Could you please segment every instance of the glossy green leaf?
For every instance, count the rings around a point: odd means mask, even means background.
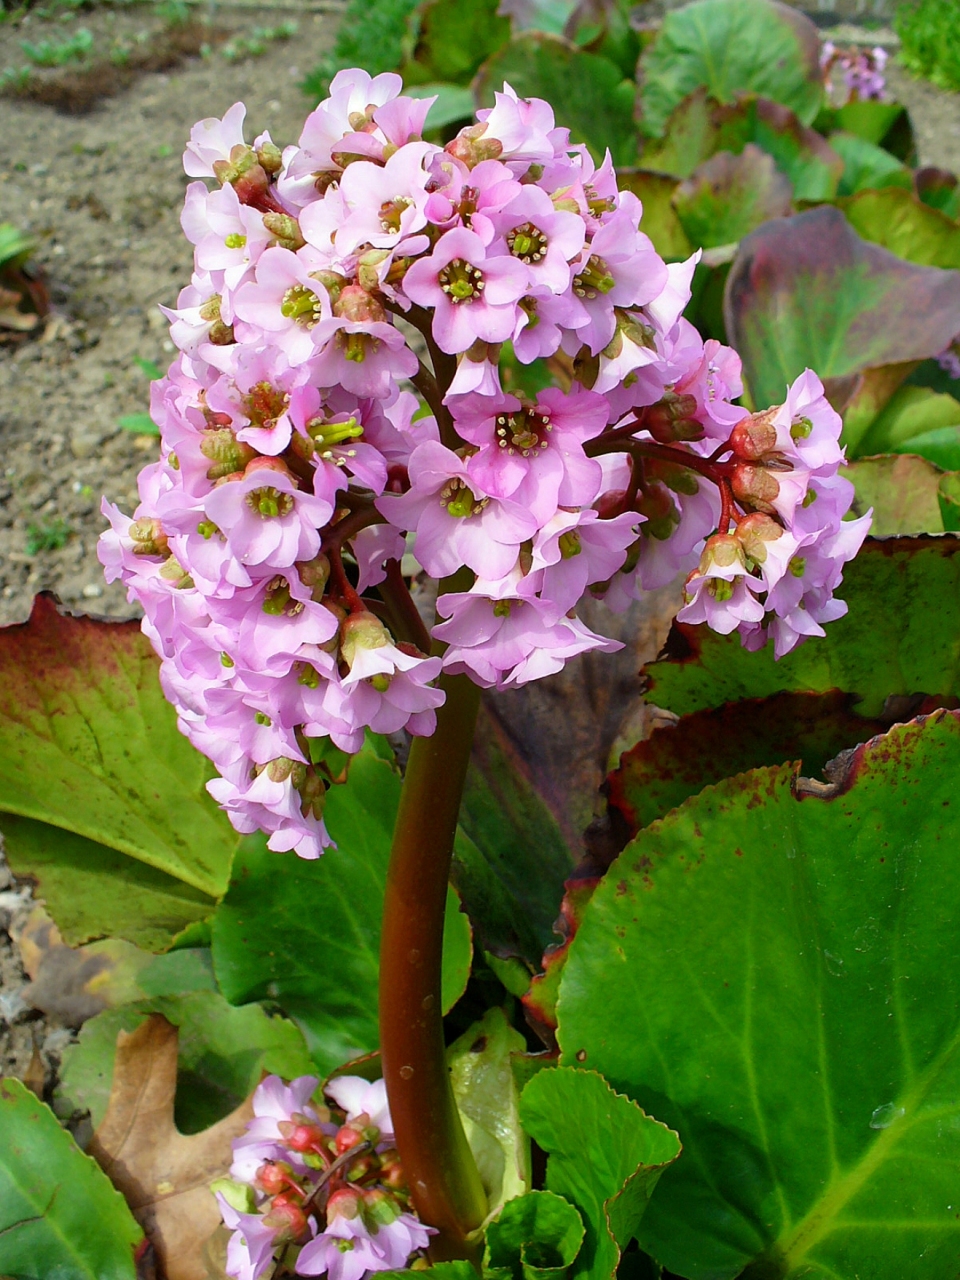
[[[925,459],[909,453],[860,458],[848,466],[846,474],[855,486],[855,496],[851,511],[857,517],[872,509],[873,515],[871,530],[875,537],[885,537],[923,533],[938,533],[943,531],[937,495],[941,471]]]
[[[762,0],[699,0],[666,14],[658,36],[641,58],[642,86],[640,92],[643,130],[652,136],[661,136],[672,111],[689,94],[702,85],[720,102],[731,102],[738,92],[754,92],[790,107],[805,124],[810,124],[818,113],[824,92],[818,66],[819,42],[815,27],[800,14]]]
[[[607,778],[608,803],[620,816],[628,839],[707,785],[759,766],[799,761],[806,776],[817,776],[837,754],[883,731],[885,724],[855,714],[850,695],[832,691],[823,694],[785,693],[762,700],[749,699],[685,716],[674,726],[662,726],[622,756],[618,767]]]
[[[905,109],[902,104],[894,101],[887,102],[867,99],[862,100],[854,98],[835,111],[836,127],[843,132],[856,136],[874,145],[881,146],[904,115]]]
[[[599,163],[608,147],[617,166],[636,163],[638,134],[633,117],[635,87],[614,63],[604,57],[582,51],[569,41],[537,32],[526,32],[518,35],[485,62],[478,74],[474,85],[479,107],[493,106],[495,91],[501,91],[504,80],[509,82],[520,97],[540,97],[550,102],[554,109],[558,125],[570,128],[572,141],[585,143]]]
[[[378,1047],[377,990],[381,920],[385,878],[400,787],[397,772],[368,746],[352,759],[347,783],[329,789],[324,819],[337,846],[315,862],[269,852],[262,836],[247,837],[240,845],[227,892],[213,919],[213,956],[218,982],[226,998],[236,1004],[268,999],[276,1002],[302,1029],[317,1067],[323,1074]],[[445,955],[444,1009],[449,1008],[463,992],[469,975],[471,952],[469,925],[452,890],[448,898]]]
[[[917,455],[945,471],[960,470],[960,425],[946,427],[938,428],[918,434],[896,450]]]
[[[856,454],[874,454],[889,451],[901,451],[917,437],[931,431],[960,424],[960,402],[950,395],[935,392],[930,388],[907,384],[895,392],[858,442]]]
[[[675,624],[667,643],[665,656],[644,668],[650,701],[681,716],[743,698],[766,697],[784,691],[825,692],[835,688],[859,696],[858,711],[866,716],[878,715],[889,697],[960,695],[960,538],[946,536],[868,540],[855,560],[846,566],[839,595],[849,606],[848,614],[826,626],[826,637],[809,640],[777,662],[770,647],[752,654],[742,649],[736,636],[721,637],[706,629]]]
[[[151,1013],[161,1013],[180,1030],[175,1119],[182,1133],[197,1133],[230,1113],[256,1087],[264,1071],[290,1079],[314,1071],[301,1032],[287,1019],[268,1014],[256,1003],[235,1009],[214,991],[196,990],[138,1000],[103,1012],[83,1025],[77,1041],[64,1050],[56,1104],[58,1113],[67,1117],[78,1111],[89,1110],[94,1129],[100,1124],[106,1111],[112,1080],[118,1031],[132,1032]]]
[[[488,1010],[481,1021],[474,1024],[446,1050],[451,1080],[466,1135],[477,1163],[491,1214],[512,1197],[523,1195],[530,1187],[530,1142],[521,1128],[518,1113],[519,1098],[511,1064],[511,1056],[525,1052],[526,1044],[523,1036],[511,1026],[503,1010],[495,1007]]]
[[[761,406],[782,402],[787,384],[809,366],[825,379],[843,377],[885,365],[928,358],[944,350],[954,336],[960,305],[960,273],[910,264],[858,236],[838,209],[826,205],[789,218],[766,223],[742,242],[727,281],[723,310],[730,342],[743,357],[745,376],[754,402]]]
[[[460,830],[455,847],[451,878],[486,949],[498,955],[522,957],[537,966],[545,948],[553,939],[553,927],[565,883],[576,861],[544,796],[535,785],[517,747],[497,718],[482,708],[460,811]]]
[[[944,529],[950,531],[960,531],[960,473],[950,472],[941,477],[938,489],[938,498]]]
[[[841,158],[817,132],[803,124],[794,112],[780,103],[750,94],[732,106],[718,109],[717,114],[718,133],[716,147],[738,152],[751,143],[773,158],[777,168],[790,180],[796,201],[816,201],[832,199],[836,194],[844,166]]]
[[[412,62],[406,63],[403,69],[404,78],[411,83],[419,83],[441,81],[467,85],[481,64],[509,40],[511,32],[510,19],[499,14],[497,0],[426,0],[414,14],[415,43]]]
[[[611,869],[589,906],[567,962],[559,1000],[561,1062],[584,1061],[682,1133],[684,1156],[663,1175],[638,1231],[640,1245],[673,1271],[695,1280],[756,1276],[943,1280],[955,1270],[958,1226],[955,1171],[960,1157],[960,979],[953,957],[960,875],[956,780],[960,764],[960,713],[943,711],[894,729],[853,752],[828,786],[799,785],[790,766],[758,770],[710,787],[637,837]]]
[[[487,1228],[485,1237],[484,1276],[494,1280],[563,1280],[576,1258],[584,1238],[584,1224],[578,1211],[568,1200],[549,1191],[531,1191],[506,1203],[495,1220]]]
[[[838,189],[839,197],[851,196],[864,190],[897,187],[913,190],[912,176],[909,169],[888,152],[852,134],[837,132],[830,135],[829,141],[831,148],[843,159],[844,167]]]
[[[612,1280],[624,1248],[636,1234],[651,1195],[663,1171],[680,1155],[681,1145],[676,1133],[645,1113],[634,1101],[614,1091],[598,1072],[574,1070],[564,1066],[539,1072],[526,1086],[521,1098],[521,1117],[528,1133],[547,1154],[546,1186],[577,1205],[587,1229],[584,1245],[572,1274],[592,1280]]]
[[[692,243],[708,248],[737,242],[770,218],[784,217],[792,212],[792,184],[777,169],[772,158],[751,143],[738,155],[723,150],[699,166],[692,175],[680,184],[673,197],[673,204],[686,235]]]
[[[860,236],[880,245],[900,257],[920,265],[955,269],[960,267],[960,226],[944,213],[925,204],[911,190],[888,186],[882,190],[864,190],[842,204],[847,219]]]
[[[719,151],[725,150],[740,154],[748,144],[753,144],[773,159],[778,170],[791,181],[796,201],[833,200],[843,171],[843,162],[819,133],[803,124],[789,107],[754,94],[741,96],[732,104],[720,105],[701,88],[682,101],[672,113],[662,140],[648,140],[643,149],[642,160],[645,168],[687,178],[702,163]]]
[[[143,1236],[125,1202],[93,1159],[83,1154],[70,1135],[61,1128],[52,1112],[16,1079],[0,1080],[0,1274],[33,1280],[135,1280],[134,1250]]]
[[[150,951],[161,951],[170,946],[172,938],[190,923],[202,920],[214,910],[217,900],[179,879],[136,860],[119,851],[56,826],[7,813],[0,815],[6,858],[15,875],[35,880],[46,904],[67,944],[74,946],[102,937],[119,937]]]
[[[30,622],[0,629],[0,810],[52,825],[125,855],[214,898],[225,889],[236,837],[226,818],[204,790],[212,768],[176,729],[176,713],[161,694],[156,657],[136,622],[116,623],[60,614],[52,596],[37,596]],[[71,860],[78,857],[78,845],[70,841],[57,873],[62,882]]]
[[[534,30],[562,36],[567,23],[577,7],[577,0],[524,0],[525,3],[511,6],[511,19],[514,31]]]
[[[413,85],[403,91],[406,96],[417,98],[436,97],[436,101],[429,108],[425,129],[441,129],[456,122],[473,120],[474,104],[472,91],[465,86],[443,83]]]
[[[619,190],[630,190],[640,198],[643,208],[641,224],[644,233],[650,237],[658,253],[668,261],[684,260],[692,253],[694,247],[686,233],[671,200],[678,186],[677,179],[670,175],[643,169],[631,168],[618,171],[617,178]]]

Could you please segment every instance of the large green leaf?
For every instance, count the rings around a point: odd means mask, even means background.
[[[919,197],[926,205],[941,211],[954,221],[960,214],[960,183],[952,172],[934,167],[926,167],[916,170],[914,177],[915,188]]]
[[[478,107],[493,106],[495,94],[507,80],[520,97],[537,97],[549,100],[555,111],[558,125],[569,127],[573,142],[585,142],[598,163],[608,147],[616,165],[630,165],[636,162],[638,133],[633,119],[634,85],[610,59],[583,51],[567,40],[539,32],[523,32],[490,57],[479,70],[475,84]]]
[[[814,26],[799,13],[767,0],[699,0],[666,14],[659,35],[641,58],[641,101],[643,130],[652,136],[661,136],[670,114],[682,99],[702,85],[720,102],[731,102],[738,92],[754,92],[790,107],[805,124],[813,123],[824,95],[818,66],[819,40]]]
[[[906,113],[904,106],[897,102],[852,98],[845,105],[834,112],[836,127],[843,132],[854,135],[881,147],[890,139],[896,127],[903,119]]]
[[[745,377],[756,405],[782,402],[787,384],[809,366],[823,378],[843,377],[881,366],[931,357],[945,349],[954,335],[960,310],[960,273],[913,265],[858,237],[837,208],[823,206],[790,218],[770,221],[742,241],[727,281],[723,308],[730,341],[743,358]]]
[[[7,813],[0,817],[7,860],[16,875],[34,879],[67,944],[75,946],[100,937],[120,937],[147,950],[162,951],[187,924],[205,919],[215,908],[215,900],[195,887],[110,847],[49,824]]]
[[[416,38],[412,61],[405,64],[403,71],[405,80],[414,83],[444,81],[467,85],[482,62],[508,41],[511,33],[510,19],[499,14],[497,0],[426,0],[417,10],[414,16]]]
[[[636,1233],[652,1193],[664,1169],[679,1157],[681,1147],[677,1134],[649,1116],[629,1098],[615,1092],[598,1072],[573,1070],[564,1066],[539,1072],[526,1086],[521,1098],[521,1118],[528,1133],[548,1155],[545,1186],[576,1204],[586,1226],[586,1238],[572,1274],[590,1280],[612,1280],[623,1250]]]
[[[792,184],[776,167],[771,157],[750,142],[738,156],[729,151],[720,151],[697,168],[692,175],[680,184],[673,197],[673,204],[686,235],[692,243],[708,248],[737,242],[770,218],[782,217],[792,212]]]
[[[484,1280],[563,1280],[577,1256],[584,1238],[584,1224],[576,1208],[566,1199],[549,1191],[532,1191],[507,1202],[496,1219],[488,1227],[485,1235]]]
[[[393,767],[367,747],[351,761],[347,783],[329,789],[324,819],[339,847],[313,862],[270,852],[262,835],[244,838],[235,859],[229,888],[213,919],[213,958],[219,986],[228,1000],[237,1004],[258,1000],[274,1000],[302,1029],[317,1067],[323,1074],[378,1047],[377,990],[382,905],[389,852],[401,783]],[[449,1008],[462,993],[469,974],[471,951],[469,924],[451,890],[446,908],[444,1009]]]
[[[960,695],[960,539],[949,535],[935,537],[868,539],[857,558],[847,566],[839,594],[849,605],[848,615],[826,626],[826,638],[809,640],[777,662],[770,647],[753,654],[742,649],[736,636],[721,637],[707,629],[676,624],[667,643],[666,655],[644,669],[649,682],[648,697],[657,705],[681,715],[745,698],[765,697],[784,691],[825,692],[835,688],[859,696],[858,711],[867,716],[878,715],[889,697]]]
[[[81,896],[97,882],[102,897],[105,876],[121,854],[162,874],[144,876],[145,887],[166,901],[132,895],[130,933],[158,927],[157,912],[166,917],[164,929],[179,930],[205,908],[201,897],[215,898],[225,889],[237,836],[204,789],[212,768],[177,730],[175,710],[162,697],[155,654],[135,622],[115,623],[61,614],[52,595],[36,598],[30,622],[0,629],[0,813],[13,814],[83,838],[60,840],[58,832],[13,826],[12,863],[30,873],[35,865],[44,891],[46,874],[56,885],[50,899],[76,897],[71,910],[74,930],[93,936],[98,927]],[[180,911],[174,903],[177,896],[187,899]],[[113,920],[122,925],[122,911],[116,908]],[[138,872],[129,869],[122,878],[132,879]]]
[[[824,694],[784,693],[762,700],[748,699],[683,717],[675,726],[660,727],[625,754],[607,780],[608,801],[621,818],[628,839],[708,784],[758,766],[800,761],[805,774],[817,775],[839,752],[868,739],[886,727],[882,722],[861,717],[851,709],[851,695],[833,691]]]
[[[740,96],[731,104],[721,105],[701,88],[683,100],[672,113],[663,139],[646,141],[642,156],[645,168],[686,177],[700,164],[718,151],[725,150],[739,154],[749,144],[753,144],[772,157],[777,167],[791,182],[796,200],[829,200],[835,197],[844,163],[819,133],[803,124],[787,106],[753,94]]]
[[[872,532],[877,538],[922,533],[941,533],[943,529],[937,494],[942,471],[924,458],[906,453],[861,458],[849,465],[846,473],[855,486],[855,498],[850,512],[858,516],[873,510]]]
[[[831,134],[829,140],[831,147],[843,160],[844,167],[837,194],[843,198],[868,189],[897,188],[912,189],[913,184],[910,170],[887,151],[855,135],[842,132]]]
[[[31,1280],[135,1280],[134,1250],[143,1235],[123,1199],[93,1159],[83,1154],[70,1135],[61,1128],[52,1112],[17,1080],[0,1080],[0,1274]]]
[[[848,220],[860,236],[882,246],[898,256],[916,264],[955,269],[960,267],[960,226],[944,213],[926,204],[910,190],[894,187],[886,187],[882,190],[863,190],[843,203],[842,207]]]
[[[559,1004],[561,1060],[594,1068],[681,1133],[685,1154],[663,1176],[638,1230],[639,1243],[672,1271],[695,1280],[724,1280],[734,1277],[945,1280],[956,1272],[960,1210],[956,1197],[960,1141],[960,978],[954,959],[960,892],[960,824],[956,784],[960,763],[960,713],[942,711],[894,729],[853,752],[828,786],[801,785],[789,765],[754,771],[711,787],[639,835],[609,872],[585,914],[564,972]]]
[[[490,1213],[494,1213],[507,1201],[528,1191],[531,1178],[529,1140],[520,1126],[518,1089],[511,1065],[513,1056],[525,1052],[525,1038],[512,1027],[503,1010],[494,1006],[487,1010],[482,1020],[474,1024],[446,1049],[451,1081],[466,1135],[478,1166]]]
[[[553,926],[563,892],[563,884],[576,861],[544,796],[535,784],[522,755],[501,722],[486,708],[482,708],[460,811],[461,828],[455,848],[452,879],[486,949],[499,956],[520,956],[536,967],[545,948],[553,939]]]
[[[889,451],[901,451],[910,444],[915,437],[940,428],[960,425],[960,402],[948,394],[936,392],[929,388],[909,384],[898,388],[858,442],[857,454],[873,454]]]

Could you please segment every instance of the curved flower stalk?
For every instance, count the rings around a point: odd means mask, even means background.
[[[547,102],[520,99],[509,87],[445,148],[420,137],[430,101],[401,98],[399,76],[346,71],[282,155],[266,133],[244,142],[242,105],[195,126],[183,160],[191,183],[181,223],[195,248],[195,274],[168,315],[179,356],[153,389],[152,413],[161,431],[161,459],[140,474],[140,503],[132,519],[108,503],[100,555],[110,580],[121,578],[139,604],[182,730],[220,771],[209,787],[239,831],[266,830],[270,848],[313,859],[332,843],[322,819],[327,778],[318,739],[354,753],[366,728],[430,738],[441,715],[457,748],[434,763],[415,742],[410,769],[454,825],[472,725],[453,689],[516,687],[557,671],[579,653],[620,647],[586,626],[575,610],[587,594],[618,609],[681,573],[688,574],[682,618],[739,634],[750,649],[772,641],[778,657],[846,610],[833,594],[870,521],[846,521],[853,487],[841,477],[840,421],[812,372],[795,381],[782,405],[752,415],[735,403],[742,390],[737,353],[700,335],[682,316],[697,259],[666,265],[643,232],[640,200],[619,188],[609,155],[600,166],[557,125]],[[416,1152],[400,1067],[444,1091],[436,940],[442,927],[442,895],[412,923],[434,964],[401,978],[385,950],[384,983],[433,1013],[412,1022],[381,997],[384,1064],[405,1162],[419,1170],[469,1164],[452,1100],[435,1099],[442,1152]],[[452,826],[446,819],[421,840],[415,804],[401,806],[391,884],[446,877]],[[557,385],[526,398],[503,389],[498,366],[506,342],[522,365],[547,360]],[[433,626],[421,622],[400,567],[406,553],[442,583]],[[469,1170],[438,1245],[463,1238],[483,1215]],[[416,1174],[414,1201],[439,1204],[431,1190]],[[418,1069],[408,1059],[411,1039],[424,1049]],[[385,938],[401,898],[388,898]]]

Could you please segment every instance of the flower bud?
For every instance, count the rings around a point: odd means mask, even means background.
[[[370,249],[358,259],[357,274],[358,282],[361,287],[369,292],[377,289],[380,285],[379,267],[390,257],[390,251],[385,249]]]
[[[735,466],[731,478],[731,487],[735,498],[743,505],[772,514],[775,510],[772,504],[780,492],[780,485],[776,478],[768,469],[747,463],[740,463]]]
[[[450,142],[444,148],[446,152],[462,162],[471,170],[484,160],[499,158],[503,150],[503,144],[497,139],[484,137],[487,127],[486,123],[479,123],[466,127]]]
[[[385,1191],[379,1188],[372,1188],[363,1190],[364,1214],[365,1219],[379,1227],[391,1225],[400,1215],[401,1211],[394,1198]]]
[[[379,1180],[383,1185],[394,1191],[401,1191],[406,1189],[406,1180],[398,1152],[392,1149],[380,1154],[380,1160],[381,1166]]]
[[[756,511],[737,522],[736,535],[740,542],[747,557],[757,565],[764,563],[767,557],[767,544],[780,538],[783,533],[782,527],[768,515]]]
[[[160,569],[160,577],[173,583],[175,589],[189,589],[195,587],[193,580],[176,558],[171,554]]]
[[[335,1148],[338,1155],[359,1145],[365,1141],[364,1135],[360,1128],[356,1128],[353,1124],[344,1124],[338,1131],[335,1138]]]
[[[318,820],[322,818],[325,805],[326,793],[326,785],[313,767],[305,768],[301,780],[294,783],[301,797],[300,811],[304,817],[313,816]]]
[[[257,456],[256,450],[244,442],[238,441],[233,430],[227,426],[205,431],[200,438],[200,451],[212,464],[207,471],[207,479],[218,480],[243,470]]]
[[[167,555],[169,552],[168,541],[159,520],[154,518],[141,518],[131,523],[128,533],[134,544],[133,551],[135,555],[144,556]]]
[[[389,632],[374,614],[364,611],[351,614],[341,626],[341,655],[348,668],[352,669],[359,649],[375,649],[393,643]]]
[[[278,1242],[285,1239],[294,1240],[300,1237],[307,1229],[307,1220],[300,1203],[288,1192],[275,1196],[270,1205],[269,1211],[264,1215],[264,1222],[278,1231]]]
[[[266,141],[256,150],[256,158],[262,168],[269,174],[273,176],[279,173],[282,167],[282,152],[272,141]]]
[[[573,374],[575,381],[579,382],[585,389],[592,389],[596,382],[599,375],[599,355],[592,355],[588,346],[582,345],[573,361]]]
[[[334,314],[354,323],[384,323],[387,318],[384,308],[374,296],[359,285],[350,284],[341,289],[333,308]]]
[[[306,242],[302,235],[297,220],[288,214],[277,212],[268,212],[263,214],[263,222],[265,227],[275,238],[277,245],[295,252],[304,246]]]
[[[688,394],[680,394],[668,389],[657,403],[644,409],[642,413],[642,424],[659,443],[670,444],[680,441],[701,439],[704,433],[702,425],[693,418],[697,408],[696,398]]]
[[[295,1152],[306,1152],[318,1147],[325,1147],[326,1137],[321,1129],[301,1116],[296,1116],[291,1120],[279,1121],[277,1126],[285,1145]]]
[[[303,584],[311,589],[311,598],[316,602],[320,603],[330,575],[330,562],[326,555],[321,553],[311,561],[303,562],[297,562],[296,567]]]
[[[735,535],[725,534],[717,534],[707,539],[699,561],[698,573],[702,576],[709,576],[712,569],[746,568],[744,550],[739,540]]]
[[[360,1193],[350,1188],[341,1188],[334,1192],[330,1197],[327,1203],[327,1215],[328,1223],[338,1216],[350,1220],[359,1216],[362,1212],[363,1200]]]
[[[647,517],[640,530],[643,534],[664,541],[671,537],[681,518],[667,488],[657,481],[644,486],[635,505],[635,510]]]
[[[348,280],[340,274],[334,271],[326,269],[323,269],[310,273],[310,277],[323,285],[327,292],[332,306],[336,304],[339,298],[341,290],[348,285]]]
[[[776,450],[777,432],[772,420],[780,410],[778,406],[756,414],[749,415],[736,424],[729,438],[729,443],[737,457],[749,461],[757,461]]]
[[[284,1162],[267,1160],[256,1171],[254,1182],[256,1187],[270,1196],[281,1194],[284,1190],[292,1173],[292,1167]]]

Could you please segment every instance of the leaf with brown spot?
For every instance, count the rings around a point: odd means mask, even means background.
[[[206,1244],[220,1223],[219,1209],[208,1184],[226,1173],[231,1161],[231,1142],[241,1134],[253,1113],[250,1099],[209,1129],[188,1137],[181,1134],[174,1124],[174,1096],[176,1087],[178,1032],[163,1016],[154,1014],[131,1034],[119,1033],[113,1081],[107,1112],[88,1149],[127,1200],[131,1210],[157,1250],[166,1280],[207,1280],[208,1266],[203,1257]]]

